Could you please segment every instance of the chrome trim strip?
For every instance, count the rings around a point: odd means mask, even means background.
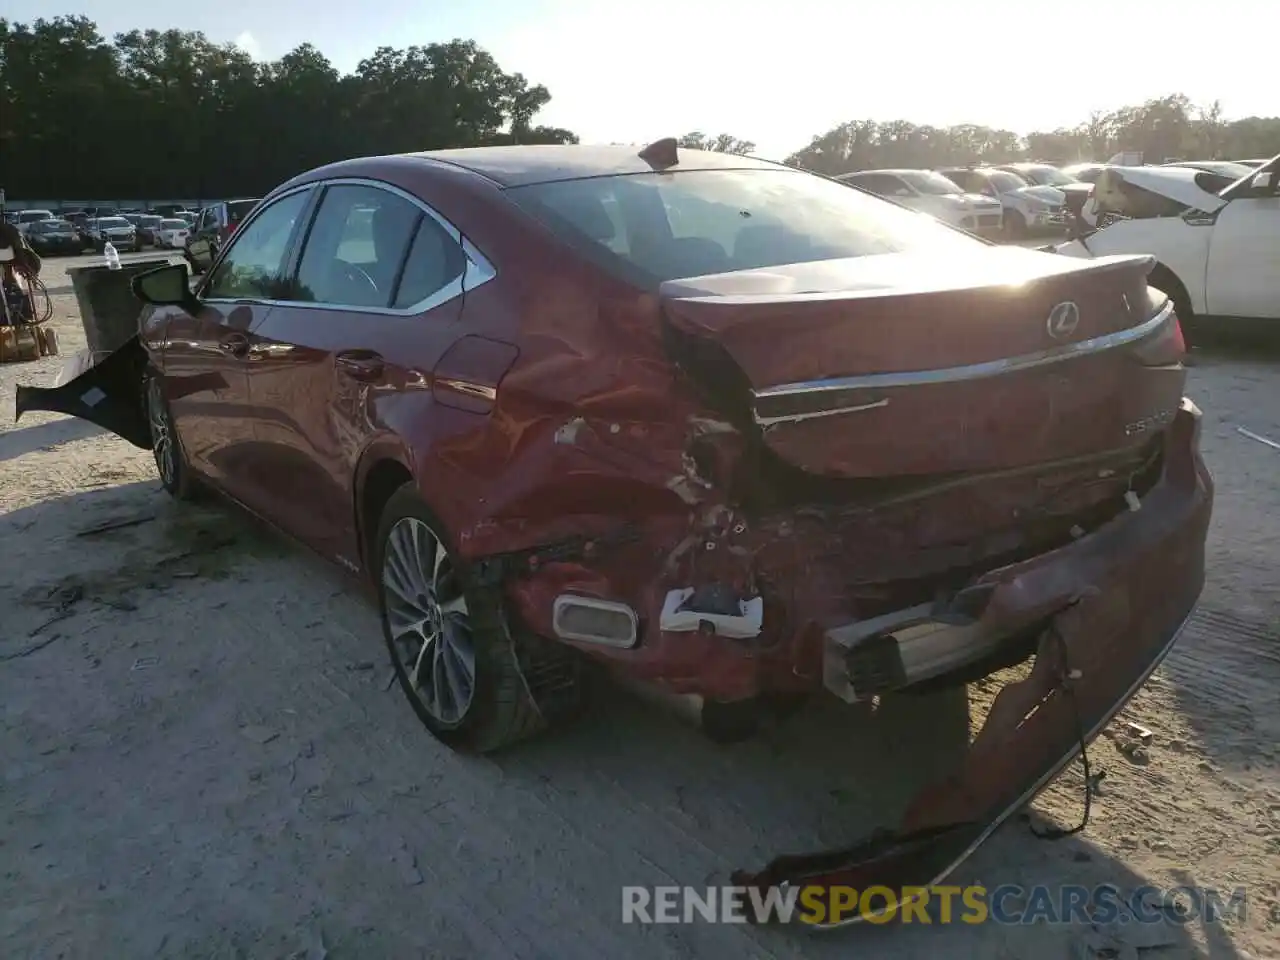
[[[413,317],[442,305],[496,278],[497,272],[490,260],[455,226],[425,202],[401,188],[383,181],[354,177],[343,177],[327,180],[311,181],[269,198],[271,203],[261,203],[237,230],[237,234],[248,228],[266,208],[287,197],[304,190],[346,185],[365,186],[387,191],[411,203],[436,222],[463,250],[466,260],[462,274],[421,301],[406,308],[386,308],[329,304],[301,301],[245,297],[235,298],[202,298],[201,303],[220,304],[250,304],[320,310],[395,317]],[[215,270],[211,266],[206,284],[211,280]]]
[[[803,413],[770,417],[760,415],[757,411],[754,415],[755,422],[763,428],[767,429],[780,423],[797,423],[812,419],[820,418],[881,408],[888,406],[890,401],[887,397],[869,403],[838,407],[825,410]]]
[[[1156,333],[1173,315],[1173,301],[1168,301],[1156,315],[1136,326],[1096,337],[1019,356],[956,367],[864,375],[784,384],[752,391],[755,401],[810,394],[873,389],[892,389],[904,387],[969,381],[1020,372],[1068,361],[1086,355],[1103,352],[1140,341]],[[761,419],[757,414],[757,424],[809,418],[811,413]]]
[[[980,847],[1013,814],[1034,798],[1036,794],[1061,773],[1079,753],[1079,745],[1075,745],[1025,792],[1014,801],[979,834],[958,857],[927,884],[922,887],[925,891],[941,882]],[[1086,735],[1085,743],[1092,743],[1101,732],[1123,709],[1163,662],[1193,617],[1199,605],[1197,601],[1144,671]],[[818,930],[833,930],[859,923],[865,918],[860,914],[838,924],[809,925]],[[882,910],[872,916],[878,916],[887,911]],[[904,904],[896,904],[897,909]]]

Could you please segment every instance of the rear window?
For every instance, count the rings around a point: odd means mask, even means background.
[[[246,200],[242,201],[231,201],[226,204],[229,222],[232,224],[237,224],[247,216],[257,205],[259,201],[255,200]]]
[[[31,223],[52,218],[53,216],[52,211],[42,210],[20,211],[17,216],[17,222],[22,223]]]
[[[97,226],[104,228],[117,228],[131,226],[131,222],[124,217],[109,217],[103,218],[96,221]]]
[[[507,195],[554,232],[633,282],[649,287],[673,279],[804,262],[929,249],[970,249],[983,242],[928,218],[830,180],[792,169],[697,171],[610,176],[529,185],[508,189]]]
[[[181,219],[164,219],[159,224],[159,229],[165,230],[180,229],[185,229],[189,226],[186,221]]]

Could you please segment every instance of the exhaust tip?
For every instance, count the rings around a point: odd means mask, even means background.
[[[562,594],[556,598],[553,608],[553,629],[558,637],[562,639],[624,649],[632,648],[638,643],[638,616],[628,604],[571,594]]]

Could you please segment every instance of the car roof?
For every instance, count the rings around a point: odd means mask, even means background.
[[[461,167],[505,187],[574,179],[654,172],[653,168],[639,156],[640,146],[515,145],[437,150],[405,155]],[[754,158],[725,153],[679,148],[677,171],[727,169],[780,169],[779,164]]]

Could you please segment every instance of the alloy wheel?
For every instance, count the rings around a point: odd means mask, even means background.
[[[456,727],[466,718],[476,694],[476,654],[467,602],[456,566],[442,542],[422,520],[406,516],[390,527],[385,544],[381,583],[386,618],[396,656],[407,677],[413,693],[430,716],[443,727]]]
[[[148,419],[154,458],[161,481],[166,488],[173,488],[177,474],[177,453],[174,436],[158,377],[151,377],[147,383]]]

